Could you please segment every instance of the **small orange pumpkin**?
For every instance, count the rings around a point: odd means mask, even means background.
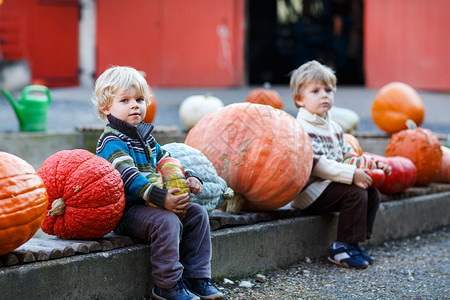
[[[420,186],[425,186],[434,181],[440,170],[442,162],[442,152],[440,143],[438,137],[428,129],[420,128],[414,128],[414,125],[408,125],[409,129],[403,130],[392,135],[390,140],[386,149],[386,156],[400,156],[408,158],[413,162],[417,169],[417,177],[415,185]]]
[[[45,217],[48,203],[48,196],[43,181],[38,175],[34,168],[21,158],[5,152],[0,152],[0,222],[0,255],[6,254],[28,241],[39,229]]]
[[[145,123],[152,123],[156,115],[157,107],[157,101],[152,89],[151,89],[149,85],[150,101],[150,105],[147,107],[146,112],[145,118],[142,121]]]
[[[189,132],[185,141],[186,144],[199,150],[212,162],[219,176],[223,178],[236,195],[240,193],[251,205],[252,209],[261,210],[271,210],[279,208],[290,202],[301,190],[309,179],[312,166],[312,148],[310,138],[297,120],[286,112],[266,105],[247,103],[235,103],[209,113],[200,120]]]
[[[283,107],[283,101],[281,97],[278,92],[272,89],[264,88],[257,88],[251,91],[250,91],[245,100],[247,102],[258,104],[262,104],[271,106],[277,109],[282,109]]]
[[[381,130],[390,134],[398,132],[402,130],[407,129],[406,122],[409,118],[419,126],[422,124],[424,117],[425,111],[423,103],[418,93],[410,86],[404,83],[398,82],[393,82],[381,88],[374,99],[371,109],[372,120]]]
[[[359,156],[363,155],[363,151],[357,138],[353,135],[348,133],[344,133],[344,136],[343,134],[344,139],[352,148],[358,155]]]

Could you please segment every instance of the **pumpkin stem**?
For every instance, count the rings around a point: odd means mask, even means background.
[[[231,198],[226,200],[227,205],[226,210],[227,213],[230,214],[238,214],[240,211],[245,201],[245,198],[240,194],[234,194],[234,197]]]
[[[415,122],[413,120],[409,119],[406,121],[406,125],[408,129],[413,129],[417,128],[417,126]]]
[[[63,199],[61,198],[59,198],[53,201],[51,210],[48,212],[48,216],[59,215],[60,215],[64,214],[65,210],[65,203]]]
[[[207,92],[204,96],[205,98],[212,97],[212,93],[210,91],[208,94]]]
[[[229,187],[227,187],[223,194],[224,199],[227,200],[232,199],[234,196],[234,191]]]

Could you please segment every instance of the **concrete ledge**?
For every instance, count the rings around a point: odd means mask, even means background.
[[[11,267],[0,268],[0,299],[137,299],[150,295],[152,286],[151,269],[149,258],[151,248],[147,245],[137,245],[105,252],[95,253]],[[317,216],[307,216],[219,230],[212,232],[213,253],[212,258],[213,277],[227,277],[242,276],[262,270],[266,270],[290,265],[307,257],[320,257],[326,255],[329,246],[335,238],[338,214]],[[397,239],[430,231],[450,224],[450,192],[444,192],[382,203],[375,226],[372,244],[377,244],[387,240]]]
[[[320,257],[328,254],[328,248],[335,239],[338,219],[338,214],[302,217],[222,230],[217,231],[212,233],[213,241],[213,276],[241,276],[261,270],[285,266],[296,263],[306,257]],[[382,203],[377,216],[371,244],[378,244],[384,241],[402,238],[433,230],[450,224],[450,192],[433,194],[409,198],[404,200]]]
[[[153,284],[151,277],[151,267],[149,259],[150,253],[150,247],[146,245],[138,245],[109,251],[76,256],[5,268],[0,268],[0,299],[76,299],[134,299],[148,296]]]

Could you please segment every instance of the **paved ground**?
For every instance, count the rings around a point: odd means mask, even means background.
[[[441,299],[450,299],[450,227],[445,227],[435,232],[420,235],[407,239],[387,242],[369,249],[368,252],[376,257],[375,263],[364,270],[352,270],[343,268],[330,263],[325,258],[303,261],[287,269],[265,272],[259,275],[246,278],[228,278],[217,283],[229,299],[325,299]]]
[[[97,116],[90,100],[92,93],[92,89],[83,87],[71,87],[69,88],[59,88],[51,89],[52,102],[48,112],[48,131],[72,130],[78,126],[103,126],[104,124]],[[211,93],[222,100],[225,105],[238,102],[243,102],[249,91],[256,87],[243,87],[222,89],[212,88],[193,89],[185,88],[153,88],[158,104],[157,114],[153,124],[157,126],[178,126],[181,130],[185,129],[178,117],[178,107],[185,98],[192,95]],[[358,86],[338,86],[335,104],[336,106],[348,108],[356,111],[361,119],[358,130],[362,132],[382,133],[373,123],[370,116],[370,109],[377,91]],[[450,93],[442,93],[422,91],[418,91],[424,103],[426,115],[422,126],[440,134],[450,134],[450,119],[448,115],[450,111]],[[17,132],[19,127],[16,116],[11,106],[2,94],[0,100],[0,131],[8,131]],[[297,111],[293,103],[288,85],[271,87],[279,92],[284,101],[284,110],[295,116]],[[18,96],[17,92],[13,94]]]

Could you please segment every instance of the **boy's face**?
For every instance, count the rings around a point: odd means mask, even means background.
[[[103,109],[103,113],[107,115],[111,114],[115,117],[132,125],[137,125],[144,119],[146,112],[146,105],[144,99],[135,88],[132,88],[128,90],[119,90],[113,98],[110,106]]]
[[[305,85],[303,91],[302,96],[296,96],[295,101],[298,106],[303,107],[312,113],[323,117],[332,107],[334,103],[334,93],[332,87],[328,86],[321,82],[315,81],[311,81]]]

